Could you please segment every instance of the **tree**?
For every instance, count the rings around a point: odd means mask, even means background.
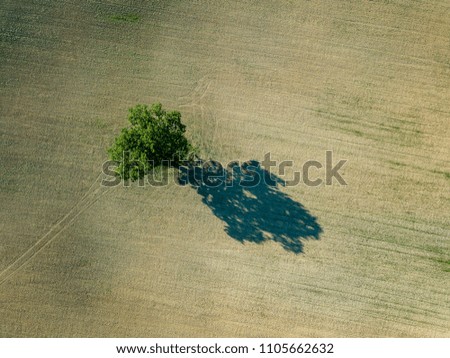
[[[186,127],[181,121],[181,113],[177,111],[172,111],[168,112],[163,109],[161,103],[156,103],[151,106],[143,105],[139,104],[134,107],[129,109],[128,119],[131,125],[127,128],[123,128],[120,134],[115,140],[114,144],[108,150],[111,159],[119,163],[116,172],[121,178],[135,180],[143,177],[151,168],[163,165],[175,165],[182,159],[186,158],[192,150],[192,147],[184,135]]]

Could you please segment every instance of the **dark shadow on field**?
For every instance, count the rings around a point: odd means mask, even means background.
[[[190,163],[179,167],[179,182],[183,185],[189,185],[197,190],[204,204],[210,208],[213,214],[225,222],[227,234],[241,243],[250,242],[259,244],[269,240],[279,243],[285,250],[298,254],[303,252],[303,246],[302,241],[310,239],[318,240],[322,230],[315,217],[301,204],[293,200],[278,188],[285,185],[285,181],[263,169],[258,161],[249,161],[241,165],[236,162],[225,168],[218,162],[198,160],[194,163]]]

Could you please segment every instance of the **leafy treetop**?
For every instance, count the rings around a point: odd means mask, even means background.
[[[120,135],[116,138],[114,143],[108,151],[111,159],[119,163],[115,173],[127,181],[127,179],[136,180],[142,177],[153,167],[165,164],[163,161],[170,161],[171,164],[176,164],[181,158],[186,158],[192,148],[189,142],[184,135],[186,129],[185,125],[181,123],[181,113],[177,111],[172,111],[168,112],[163,109],[161,103],[155,103],[149,107],[146,105],[139,104],[134,107],[129,109],[128,119],[131,126],[122,129]]]

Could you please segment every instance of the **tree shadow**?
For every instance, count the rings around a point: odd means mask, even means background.
[[[229,236],[242,243],[249,242],[260,244],[269,240],[277,242],[287,251],[298,254],[303,252],[303,245],[302,241],[311,239],[318,240],[323,230],[315,217],[301,204],[293,200],[286,194],[280,191],[280,187],[286,184],[284,180],[262,168],[258,161],[248,161],[241,165],[237,162],[230,163],[225,169],[219,162],[197,160],[196,162],[185,165],[179,167],[179,176],[178,180],[181,185],[189,185],[197,190],[204,204],[210,208],[214,215],[226,223],[225,231]]]

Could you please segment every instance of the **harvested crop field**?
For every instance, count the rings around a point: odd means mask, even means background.
[[[30,0],[3,0],[0,6],[0,186],[0,337],[450,337],[450,2],[441,0],[307,1],[160,1]],[[172,183],[162,187],[101,187],[102,165],[108,158],[106,149],[126,122],[127,109],[135,104],[159,102],[182,113],[188,137],[200,147],[204,157],[224,162],[262,160],[269,151],[275,161],[292,160],[296,171],[309,159],[325,162],[326,151],[333,151],[333,161],[348,160],[340,173],[348,185],[282,186],[274,192],[233,193],[233,205],[223,205],[227,197],[223,192],[216,201],[202,191]],[[321,229],[308,236],[297,222],[299,214]],[[311,169],[312,174],[324,179],[324,169]],[[258,244],[248,239],[263,235],[266,239]],[[244,221],[249,209],[253,220]],[[292,240],[299,250],[289,249]]]

